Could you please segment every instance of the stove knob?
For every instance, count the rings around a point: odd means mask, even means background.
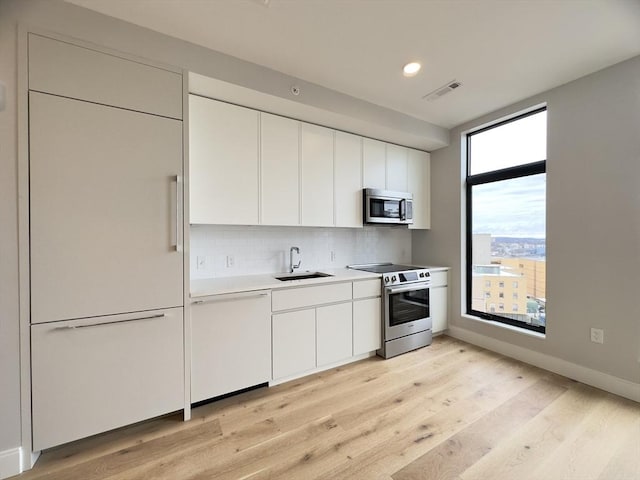
[[[393,281],[391,282],[395,282],[396,280],[396,276],[394,275],[391,280]]]
[[[423,278],[424,276],[424,272],[421,272],[419,275],[420,278]]]
[[[387,276],[388,277],[384,277],[384,282],[387,283],[389,282],[389,277]]]

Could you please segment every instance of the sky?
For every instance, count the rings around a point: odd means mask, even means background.
[[[546,173],[499,182],[475,186],[472,193],[473,203],[473,233],[489,233],[495,236],[529,237],[544,238],[546,234]],[[471,163],[470,174],[475,174],[538,161],[546,159],[546,110],[513,122],[471,136]]]
[[[473,234],[489,233],[495,236],[529,237],[542,238],[546,237],[546,174],[539,174],[505,181],[475,186],[472,193],[473,199]]]

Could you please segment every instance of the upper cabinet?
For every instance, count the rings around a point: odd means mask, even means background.
[[[333,197],[333,170],[334,130],[302,122],[302,153],[301,157],[302,179],[301,185],[302,193],[302,224],[306,226],[334,226]]]
[[[402,192],[409,192],[413,193],[408,187],[408,148],[392,144],[387,144],[386,153],[386,180],[386,189],[388,190]]]
[[[335,131],[334,179],[335,227],[362,227],[363,223],[362,200],[362,148],[363,138],[356,135]]]
[[[196,224],[229,224],[252,225],[258,224],[258,137],[259,115],[257,111],[221,102],[212,101],[206,98],[190,95],[189,100],[190,120],[189,124],[190,178],[190,222]]]
[[[423,152],[323,127],[190,94],[190,223],[217,224],[329,226],[358,228],[363,226],[362,188],[371,188],[407,192],[414,194],[414,228],[429,228],[429,153]]]
[[[386,144],[380,141],[367,138],[363,138],[363,188],[386,189]]]
[[[430,153],[408,148],[408,155],[407,161],[408,165],[408,191],[413,194],[413,224],[409,225],[409,228],[416,229],[428,229],[431,227],[430,222],[430,207],[431,203],[430,186]]]
[[[299,186],[300,168],[299,162],[300,122],[286,118],[266,113],[260,113],[260,175],[261,183],[260,187],[261,224],[270,225],[300,225],[300,190]]]
[[[182,77],[180,73],[123,58],[65,42],[54,40],[34,34],[29,34],[28,44],[29,72],[29,90],[53,94],[172,118],[182,119]]]

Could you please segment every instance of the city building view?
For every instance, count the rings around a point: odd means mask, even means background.
[[[546,304],[545,283],[546,273],[545,240],[533,238],[499,237],[489,234],[473,234],[472,310],[495,314],[536,326],[545,326],[546,315],[545,310]]]

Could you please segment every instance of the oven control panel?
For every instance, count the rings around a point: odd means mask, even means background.
[[[418,282],[426,282],[430,281],[430,272],[426,269],[421,269],[417,270],[412,270],[383,274],[383,281],[385,286],[406,284]]]

